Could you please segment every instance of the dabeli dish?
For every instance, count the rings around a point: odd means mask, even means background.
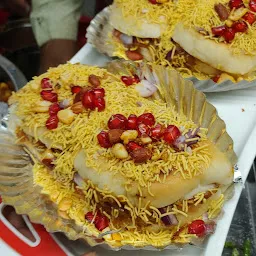
[[[203,94],[195,90],[190,81],[185,81],[174,71],[167,71],[162,67],[150,67],[144,64],[121,64],[113,67],[117,72],[90,66],[68,64],[59,66],[36,78],[10,98],[10,126],[14,127],[17,144],[24,146],[33,159],[32,174],[34,185],[47,203],[54,206],[57,216],[77,227],[80,233],[79,238],[92,239],[96,244],[105,243],[113,248],[120,248],[127,245],[138,248],[149,246],[157,248],[199,242],[214,232],[219,217],[233,183],[235,157],[232,141],[225,131],[225,123],[207,109],[214,109],[205,99]],[[175,89],[180,94],[185,93],[192,103],[196,97],[198,103],[197,107],[187,101],[183,103],[175,93]],[[191,120],[198,114],[198,124]],[[169,99],[179,99],[176,105]],[[51,224],[46,224],[47,229],[51,231]],[[205,107],[197,109],[200,104]],[[185,87],[190,93],[184,92]],[[223,137],[226,144],[222,145]],[[59,230],[64,229],[64,223]]]
[[[113,32],[109,32],[109,44],[114,45],[113,55],[118,57],[135,61],[145,60],[151,63],[158,64],[176,69],[186,78],[195,77],[200,80],[212,79],[214,82],[219,83],[229,80],[234,83],[240,82],[244,80],[251,81],[255,79],[256,61],[256,53],[255,43],[256,33],[255,29],[256,23],[256,2],[252,0],[181,0],[177,1],[145,0],[138,1],[126,0],[115,0],[111,8],[109,21],[114,30]]]

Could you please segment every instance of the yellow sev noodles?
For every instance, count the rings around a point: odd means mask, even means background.
[[[114,0],[115,4],[119,9],[121,6],[122,13],[125,17],[129,16],[132,14],[133,17],[137,17],[137,19],[138,23],[143,21],[146,22],[152,22],[158,24],[168,24],[170,23],[172,18],[170,14],[174,11],[174,6],[173,1],[168,1],[167,3],[159,5],[155,5],[151,3],[147,0],[133,1],[135,0]]]
[[[86,162],[88,167],[92,167],[99,172],[105,171],[106,165],[102,164],[101,157],[107,163],[108,171],[114,172],[119,172],[129,180],[134,180],[138,182],[140,186],[147,187],[149,182],[161,182],[160,175],[167,176],[172,170],[176,174],[180,173],[185,179],[199,175],[202,171],[208,167],[211,158],[207,149],[210,145],[201,148],[207,141],[204,131],[200,132],[201,138],[201,142],[197,143],[192,153],[184,152],[177,152],[166,144],[161,142],[155,143],[152,148],[153,154],[153,158],[146,163],[138,165],[131,159],[120,160],[114,157],[110,149],[105,150],[99,146],[97,139],[97,134],[104,129],[107,130],[107,123],[111,115],[119,113],[127,117],[131,114],[141,115],[146,112],[153,113],[157,122],[165,125],[172,124],[184,128],[183,134],[190,129],[198,128],[193,122],[188,120],[184,115],[178,115],[174,109],[165,105],[167,104],[159,100],[151,101],[147,99],[140,97],[133,86],[127,87],[118,79],[105,73],[105,78],[102,79],[102,85],[105,89],[106,109],[102,112],[92,111],[77,115],[75,119],[71,125],[59,124],[58,128],[53,131],[46,130],[44,136],[52,141],[54,145],[61,145],[62,149],[60,153],[55,153],[56,159],[56,166],[54,170],[55,177],[68,183],[73,177],[74,170],[73,169],[74,159],[76,155],[81,149],[85,149],[87,160]],[[78,84],[83,86],[87,84],[88,75],[92,73],[103,77],[104,71],[97,68],[89,68],[79,65],[74,65],[68,64],[55,69],[51,69],[47,75],[55,82],[61,84],[58,94],[60,99],[71,98],[70,84]],[[49,115],[48,113],[34,113],[33,108],[34,104],[40,101],[40,96],[39,91],[31,91],[31,84],[39,84],[43,76],[41,76],[28,84],[22,91],[18,92],[15,96],[19,102],[17,109],[17,116],[24,117],[22,126],[29,127],[36,135],[38,127],[45,127],[45,122]],[[62,76],[69,77],[69,80],[64,80]]]
[[[42,189],[41,193],[48,195],[51,200],[61,209],[61,202],[67,199],[71,199],[69,205],[66,205],[65,218],[74,220],[76,224],[83,227],[85,235],[94,235],[96,238],[99,234],[99,231],[94,226],[94,225],[87,222],[84,217],[85,213],[89,211],[93,208],[93,202],[92,197],[88,194],[94,194],[89,192],[92,188],[97,190],[97,192],[101,191],[99,190],[91,184],[88,184],[87,189],[85,186],[83,190],[85,194],[84,197],[76,193],[72,185],[67,186],[55,180],[46,168],[39,164],[35,164],[33,170],[35,184],[39,185]],[[179,225],[168,229],[152,227],[153,228],[145,228],[139,231],[136,231],[136,227],[132,227],[127,230],[120,230],[120,232],[116,234],[103,236],[104,238],[112,247],[118,247],[123,245],[142,246],[150,245],[161,248],[170,244],[171,243],[188,243],[191,237],[195,237],[195,235],[188,234],[188,230],[186,226],[177,232]],[[180,215],[185,215],[188,210],[188,206],[194,204],[193,200],[183,200],[182,204],[182,208],[180,208],[180,202],[175,203],[172,209],[167,208],[167,213],[160,216],[162,217],[170,214],[174,214],[178,217]],[[224,200],[224,196],[221,194],[216,200],[212,200],[209,206],[208,211],[210,219],[216,217],[222,207]],[[149,212],[145,209],[149,209],[147,205],[141,209],[141,214]],[[110,230],[115,229],[112,221],[114,217],[110,218]],[[60,216],[63,216],[63,212],[59,210]],[[186,205],[187,210],[183,208]],[[194,196],[195,199],[199,194]],[[101,193],[105,194],[103,190]]]

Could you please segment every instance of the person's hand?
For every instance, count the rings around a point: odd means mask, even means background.
[[[29,0],[3,0],[3,6],[8,9],[11,13],[11,14],[16,15],[23,17],[27,17],[29,15],[31,7],[31,1]]]
[[[41,47],[40,52],[40,66],[39,75],[46,72],[47,71],[49,67],[55,67],[59,65],[59,64],[63,64],[70,60],[76,53],[78,49],[76,42],[76,41],[71,40],[59,39],[55,39],[49,41]]]
[[[9,206],[5,206],[3,210],[3,214],[8,221],[22,234],[30,240],[34,242],[35,242],[35,238],[34,237],[28,228],[23,219],[21,215],[16,214],[16,213],[13,207]],[[91,252],[80,255],[82,256],[97,256],[95,252]]]
[[[3,210],[3,214],[8,221],[12,224],[15,229],[16,229],[22,234],[30,240],[34,242],[35,242],[35,239],[31,232],[30,232],[21,215],[17,215],[13,207],[9,206],[5,206]]]

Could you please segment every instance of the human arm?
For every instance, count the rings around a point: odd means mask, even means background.
[[[76,38],[77,36],[78,22],[83,1],[84,0],[32,0],[32,11],[30,17],[34,33],[38,44],[40,48],[40,68],[39,73],[43,73],[50,67],[54,67],[67,61],[77,52]]]

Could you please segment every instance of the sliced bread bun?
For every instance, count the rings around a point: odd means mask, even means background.
[[[159,38],[161,35],[165,30],[167,26],[167,24],[156,24],[147,22],[144,18],[136,17],[132,16],[132,15],[127,17],[123,16],[122,10],[118,6],[114,5],[111,7],[110,20],[110,24],[116,29],[120,31],[125,34],[135,36],[141,38]]]
[[[192,191],[196,191],[199,187],[207,189],[208,185],[217,184],[223,186],[231,184],[233,179],[233,170],[232,165],[224,154],[218,150],[214,145],[212,149],[213,157],[209,167],[205,171],[202,166],[202,173],[190,179],[185,179],[180,175],[169,174],[164,183],[156,182],[151,184],[150,192],[155,196],[151,196],[147,188],[143,189],[143,200],[146,204],[150,200],[152,205],[158,208],[173,204],[178,200],[183,198]],[[138,184],[134,183],[128,193],[125,189],[126,178],[118,173],[112,173],[107,169],[111,167],[102,158],[98,161],[102,161],[102,165],[106,167],[106,171],[100,173],[86,166],[86,156],[83,150],[77,156],[74,163],[74,167],[81,177],[86,180],[89,179],[101,189],[107,189],[117,196],[120,195],[126,195],[132,203],[136,205],[138,203],[137,196],[139,194],[138,189]]]
[[[189,54],[205,63],[206,63],[215,68],[228,73],[240,75],[244,75],[256,69],[256,56],[242,55],[234,55],[228,45],[224,43],[217,43],[213,40],[208,39],[206,38],[195,30],[185,27],[182,23],[178,23],[175,28],[173,36],[173,40],[177,43]]]

